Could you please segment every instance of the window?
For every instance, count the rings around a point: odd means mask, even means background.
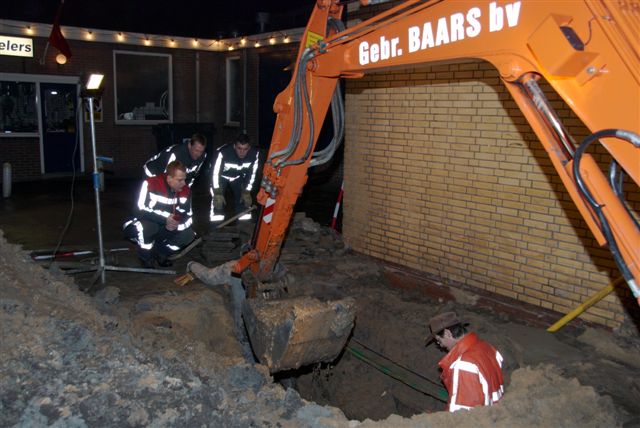
[[[171,123],[173,119],[172,103],[172,68],[171,55],[120,51],[114,51],[115,114],[117,124],[148,124]]]
[[[5,136],[37,136],[39,132],[38,117],[38,113],[36,105],[36,82],[31,82],[0,80],[0,135]]]
[[[232,125],[239,126],[242,116],[242,98],[243,88],[241,76],[240,61],[240,57],[232,57],[226,59],[226,84],[227,88],[226,107],[226,121],[227,125]]]

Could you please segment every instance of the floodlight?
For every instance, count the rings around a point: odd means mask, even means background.
[[[87,80],[86,85],[87,86],[85,86],[87,90],[95,90],[99,89],[102,83],[104,76],[103,74],[92,73]]]

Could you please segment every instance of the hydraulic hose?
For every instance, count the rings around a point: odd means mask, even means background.
[[[311,154],[315,139],[315,126],[312,107],[306,82],[307,63],[318,54],[310,48],[303,51],[299,60],[294,88],[294,119],[293,130],[287,146],[283,150],[273,153],[268,160],[273,162],[274,166],[282,168],[286,166],[304,163]],[[344,133],[344,107],[341,92],[338,85],[333,95],[331,104],[334,123],[334,137],[326,149],[314,154],[310,166],[320,165],[330,160],[342,140]],[[309,128],[309,138],[305,152],[299,159],[288,160],[299,145],[303,123],[302,119],[303,111],[302,102],[304,102]],[[344,23],[329,18],[328,25],[337,33],[345,30]]]
[[[629,142],[637,148],[640,148],[640,137],[632,132],[618,129],[605,129],[592,134],[585,138],[576,150],[573,163],[573,171],[575,179],[579,189],[594,210],[600,222],[601,228],[614,259],[631,290],[635,298],[640,302],[640,290],[628,266],[622,257],[618,246],[608,221],[602,210],[603,206],[597,202],[590,191],[585,184],[581,175],[579,166],[582,156],[590,144],[602,138],[613,137]]]
[[[344,135],[344,103],[340,83],[338,81],[332,97],[331,105],[334,134],[332,140],[326,148],[313,154],[309,165],[310,167],[324,164],[331,160],[337,149],[342,142]],[[337,34],[345,30],[344,22],[330,18],[329,25]]]
[[[300,90],[300,82],[304,77],[306,73],[306,66],[313,53],[310,48],[306,48],[301,55],[298,65],[297,73],[294,85],[293,109],[293,117],[294,120],[292,133],[287,146],[283,149],[272,154],[269,158],[269,162],[273,162],[278,156],[283,158],[275,161],[274,165],[278,165],[282,162],[290,157],[297,147],[299,141],[302,128],[302,108]]]
[[[309,166],[314,166],[321,165],[331,160],[342,141],[344,136],[344,104],[342,98],[342,93],[340,87],[340,83],[338,82],[332,98],[331,106],[332,110],[332,116],[334,128],[334,135],[329,145],[323,150],[314,153]]]
[[[618,198],[633,221],[638,229],[640,229],[640,221],[637,217],[634,211],[633,212],[623,194],[623,186],[625,173],[619,166],[617,162],[611,161],[609,169],[609,178],[610,184]]]

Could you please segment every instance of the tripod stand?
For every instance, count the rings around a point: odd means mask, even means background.
[[[106,265],[105,260],[102,230],[101,208],[100,201],[100,183],[97,160],[96,149],[94,103],[95,94],[88,91],[84,94],[89,103],[89,114],[91,135],[92,147],[93,169],[93,186],[95,195],[95,199],[98,239],[99,265],[67,271],[67,274],[71,274],[95,271],[95,273],[91,280],[87,290],[93,287],[98,278],[100,278],[101,284],[105,284],[105,275],[106,271],[120,271],[175,275],[176,271],[172,270],[168,270],[126,267],[121,267],[113,265]]]

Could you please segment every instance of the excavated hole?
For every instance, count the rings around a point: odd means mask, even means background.
[[[400,381],[393,378],[359,359],[347,348],[357,345],[352,339],[340,356],[331,364],[324,363],[276,374],[274,379],[286,388],[295,388],[303,398],[324,405],[334,406],[341,409],[349,419],[356,419],[362,422],[366,419],[377,420],[385,419],[393,414],[408,417],[418,414],[435,412],[445,410],[445,403],[413,388]],[[368,339],[374,343],[378,341],[374,337]],[[354,336],[359,336],[356,328]],[[378,332],[383,337],[385,332]]]

